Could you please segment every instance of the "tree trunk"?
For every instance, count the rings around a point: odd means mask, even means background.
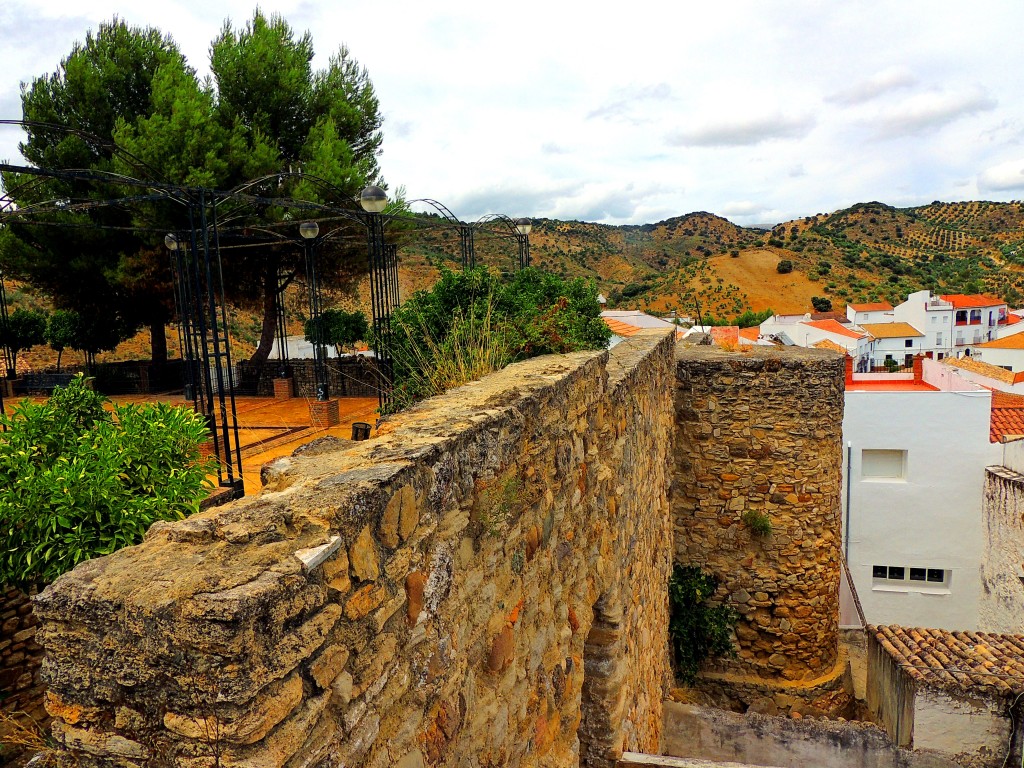
[[[153,363],[163,363],[167,362],[168,356],[168,351],[165,330],[165,325],[162,319],[153,319],[150,324],[151,346],[151,359]]]
[[[278,275],[278,258],[276,254],[268,257],[263,276],[263,315],[260,342],[250,359],[250,363],[256,364],[265,362],[268,358],[272,349],[277,327],[277,297]]]
[[[60,373],[61,365],[61,358],[62,356],[63,348],[59,350],[58,351],[57,364],[56,369],[57,367],[57,371],[58,375]]]

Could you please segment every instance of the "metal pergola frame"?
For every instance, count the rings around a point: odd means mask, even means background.
[[[31,226],[85,226],[148,233],[157,241],[164,234],[161,227],[106,227],[100,224],[72,225],[45,219],[50,214],[83,212],[101,207],[124,207],[144,203],[169,202],[184,210],[179,218],[188,224],[164,235],[164,243],[170,249],[173,291],[185,368],[185,396],[206,419],[214,438],[214,450],[218,463],[218,484],[237,495],[243,494],[241,457],[221,255],[223,236],[259,232],[267,238],[255,244],[291,243],[303,245],[310,316],[315,321],[323,311],[316,250],[332,237],[351,233],[351,227],[341,226],[323,235],[291,237],[274,230],[283,226],[295,227],[297,220],[270,222],[255,226],[241,214],[247,209],[279,208],[303,218],[324,221],[339,220],[365,228],[378,379],[378,399],[382,412],[392,403],[391,314],[400,302],[398,278],[398,246],[384,237],[387,224],[399,217],[420,225],[430,224],[404,208],[398,211],[373,212],[351,205],[335,205],[284,198],[272,193],[288,179],[307,181],[331,198],[345,200],[329,182],[312,175],[292,171],[271,174],[224,191],[145,180],[114,173],[79,169],[46,169],[2,163],[0,170],[30,177],[24,185],[0,194],[0,224],[15,223]],[[475,233],[480,230],[517,240],[520,269],[529,266],[529,221],[492,213],[469,225],[436,200],[422,199],[407,204],[425,203],[439,212],[445,224],[459,229],[462,268],[476,267]],[[111,185],[128,193],[117,197],[50,200],[18,208],[15,193],[48,179],[92,185]],[[2,119],[0,125],[17,125],[25,129],[65,131],[127,159],[133,166],[154,175],[153,169],[122,149],[83,132],[55,125]],[[283,295],[289,277],[278,275],[276,328],[281,369],[287,367],[286,330]],[[321,400],[329,398],[325,346],[314,344],[317,394]],[[0,271],[0,321],[7,323],[6,293]],[[3,347],[3,364],[10,373],[10,349]],[[500,234],[488,228],[499,224]],[[0,413],[4,403],[0,392]]]

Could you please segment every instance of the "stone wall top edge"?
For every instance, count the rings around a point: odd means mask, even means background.
[[[671,355],[675,342],[675,332],[658,329],[648,329],[624,340],[609,350],[609,359],[607,368],[609,389],[613,391],[630,380],[630,375],[634,373],[653,357],[663,354]]]
[[[401,477],[486,430],[521,425],[523,412],[538,408],[542,399],[583,379],[594,379],[597,385],[583,389],[594,400],[606,395],[608,351],[546,356],[527,360],[425,402],[394,418],[379,438],[352,444],[345,441],[327,444],[322,452],[274,461],[284,465],[263,492],[200,513],[178,522],[156,524],[143,543],[87,562],[57,580],[36,603],[43,615],[51,605],[66,613],[86,594],[91,602],[101,595],[110,605],[144,603],[149,610],[174,610],[173,603],[183,597],[222,591],[247,582],[277,562],[272,571],[285,575],[303,570],[295,552],[327,543],[338,530],[327,521],[333,509],[344,508],[354,531],[372,521],[387,498],[387,487],[401,485]],[[163,593],[152,584],[175,584]]]
[[[726,365],[738,365],[742,367],[759,367],[769,361],[776,361],[784,365],[808,365],[819,364],[828,366],[843,365],[844,355],[831,350],[806,348],[794,346],[781,347],[748,345],[738,351],[728,350],[713,346],[686,345],[677,347],[676,360],[681,363],[693,362]]]

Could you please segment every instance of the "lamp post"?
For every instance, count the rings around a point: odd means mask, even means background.
[[[530,266],[529,235],[532,229],[532,223],[530,218],[522,217],[515,220],[515,226],[519,248],[520,269]]]
[[[380,186],[370,185],[363,189],[360,195],[360,205],[367,214],[366,219],[368,234],[368,256],[370,272],[371,296],[376,359],[379,383],[378,396],[380,406],[383,411],[391,402],[391,390],[393,382],[393,368],[391,354],[391,331],[390,320],[391,310],[398,304],[397,249],[385,246],[383,229],[384,223],[382,214],[388,203],[385,191]]]
[[[319,224],[313,220],[300,223],[299,234],[303,238],[305,249],[305,262],[310,323],[314,331],[313,343],[315,388],[317,401],[324,402],[329,401],[329,384],[327,379],[326,356],[326,346],[323,341],[322,314],[322,296],[316,269],[316,248],[319,231]]]

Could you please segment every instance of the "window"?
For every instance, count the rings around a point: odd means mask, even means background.
[[[873,588],[882,591],[924,592],[944,594],[949,592],[952,571],[947,569],[928,568],[920,566],[912,566],[872,565]]]
[[[942,332],[937,332],[935,338],[935,345],[940,347],[943,343],[943,336]]]
[[[907,452],[903,450],[864,449],[861,453],[861,475],[864,480],[905,480]]]
[[[936,324],[938,321],[938,316],[934,315],[932,315],[930,319],[932,324]]]
[[[906,341],[905,339],[905,347],[909,348],[912,347],[913,343],[911,339],[907,339]]]
[[[956,325],[966,325],[968,321],[968,312],[965,310],[961,310],[956,312]]]

